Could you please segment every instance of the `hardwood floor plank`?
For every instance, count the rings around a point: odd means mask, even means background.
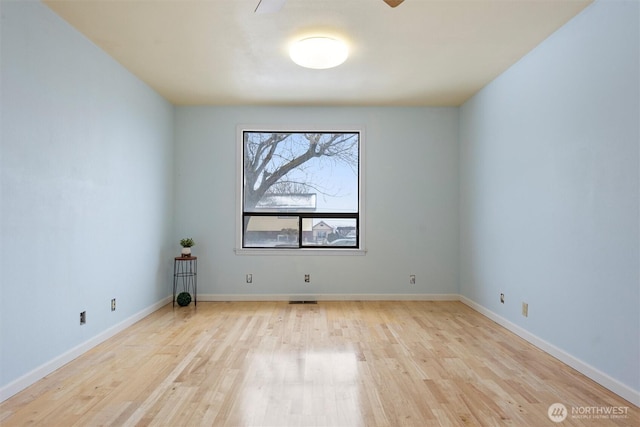
[[[628,407],[626,418],[590,419],[569,415],[562,426],[621,426],[640,425],[639,409],[461,303],[418,301],[322,301],[317,304],[290,305],[285,302],[200,302],[197,307],[173,308],[169,304],[0,405],[0,421],[3,427],[30,425],[57,426],[381,426],[521,426],[552,425],[547,413],[550,404],[562,403],[569,409],[579,407]]]

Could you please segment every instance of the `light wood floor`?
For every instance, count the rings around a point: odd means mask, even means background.
[[[168,305],[0,405],[1,426],[43,425],[50,426],[134,425],[197,426],[492,426],[504,425],[523,426],[639,426],[640,410],[459,302],[320,302],[316,305],[290,305],[285,302],[203,302],[183,308]],[[579,418],[571,413],[573,407],[627,408],[627,415],[620,418]],[[555,424],[548,417],[548,407],[555,403],[563,403],[570,413],[564,422]]]

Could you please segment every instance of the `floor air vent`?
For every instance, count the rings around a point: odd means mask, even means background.
[[[317,304],[317,301],[315,300],[311,300],[307,301],[289,301],[289,304]]]

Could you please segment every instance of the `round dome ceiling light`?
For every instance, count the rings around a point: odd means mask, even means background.
[[[311,37],[297,41],[290,46],[289,54],[293,62],[303,67],[315,69],[325,69],[335,67],[343,63],[348,58],[348,49],[346,44],[340,40],[327,37]]]

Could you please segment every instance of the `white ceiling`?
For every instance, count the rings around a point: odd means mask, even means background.
[[[458,106],[523,56],[588,5],[592,0],[408,0],[393,10],[381,0],[288,0],[278,13],[254,14],[258,0],[45,0],[45,4],[168,100],[179,105],[355,105]],[[328,70],[309,70],[296,65],[288,58],[288,46],[292,41],[310,35],[330,35],[342,37],[350,46],[350,57],[342,66]]]

